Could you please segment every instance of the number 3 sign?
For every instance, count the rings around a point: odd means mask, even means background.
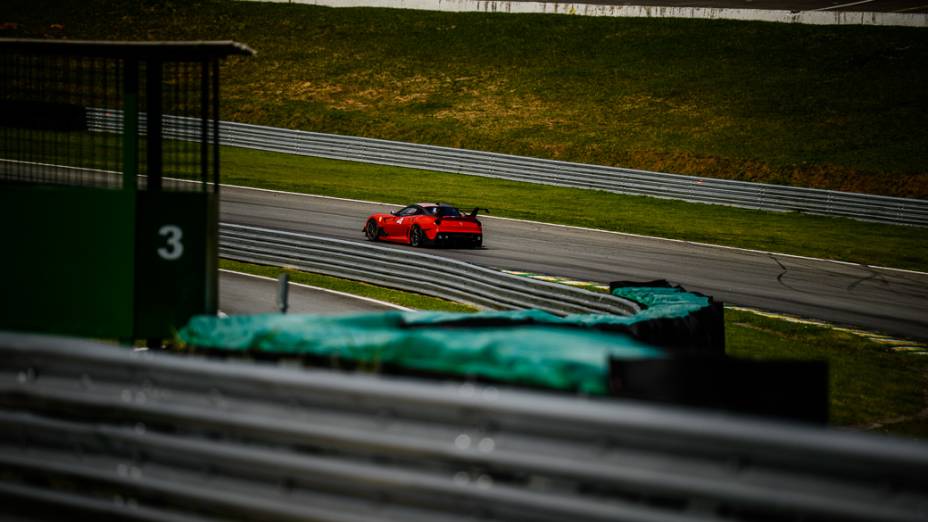
[[[166,246],[158,248],[158,255],[165,260],[172,261],[176,260],[182,256],[184,248],[181,242],[183,235],[181,228],[175,225],[165,225],[160,228],[158,232],[160,236],[166,237]]]

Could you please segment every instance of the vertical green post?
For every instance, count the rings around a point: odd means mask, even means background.
[[[138,112],[139,82],[138,75],[139,65],[137,60],[126,60],[124,67],[123,90],[123,124],[122,135],[123,141],[122,145],[123,151],[123,190],[134,195],[137,189],[137,183],[139,148],[138,142],[139,132],[139,116]]]
[[[123,94],[123,126],[122,130],[123,178],[123,192],[128,208],[125,218],[130,221],[128,229],[130,235],[125,247],[134,250],[135,246],[135,230],[137,202],[136,200],[137,188],[139,148],[139,115],[138,111],[139,95],[139,64],[137,60],[127,59],[124,63]],[[130,345],[134,343],[135,324],[130,328],[133,332],[132,337],[120,339],[121,344]],[[135,298],[136,290],[133,288],[129,306],[134,307],[130,312],[130,317],[134,317]],[[129,281],[134,281],[135,275],[134,263],[129,269]]]
[[[206,258],[207,264],[206,268],[207,286],[208,292],[206,302],[206,312],[213,314],[218,313],[219,301],[218,276],[219,236],[218,228],[220,179],[220,132],[219,128],[220,114],[220,80],[219,75],[220,71],[218,58],[213,58],[211,62],[212,101],[213,150],[213,192],[208,217],[208,236],[210,243]],[[202,176],[207,177],[208,173],[204,172]]]
[[[163,102],[162,98],[164,86],[163,81],[163,62],[159,59],[147,59],[146,64],[146,168],[147,191],[158,191],[162,190],[163,166]]]

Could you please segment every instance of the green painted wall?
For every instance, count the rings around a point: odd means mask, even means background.
[[[217,312],[217,195],[203,192],[138,192],[69,187],[4,185],[0,191],[0,234],[3,244],[0,254],[0,329],[30,331],[119,339],[169,338],[194,315]]]
[[[4,185],[0,193],[0,236],[3,246],[0,250],[0,328],[100,337],[131,337],[133,325],[133,292],[134,270],[133,248],[134,224],[134,195],[129,192],[71,187],[35,186],[23,187]]]

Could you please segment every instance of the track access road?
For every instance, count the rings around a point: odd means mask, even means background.
[[[279,312],[277,303],[278,281],[231,271],[222,270],[219,275],[220,295],[220,310],[228,315],[274,313]],[[327,315],[370,312],[403,309],[399,307],[356,296],[291,283],[289,287],[288,312]]]
[[[732,304],[803,316],[928,341],[928,274],[880,268],[770,253],[751,251],[491,217],[482,218],[486,236],[484,249],[432,249],[428,252],[499,269],[528,271],[598,282],[665,279]],[[256,226],[362,242],[364,219],[372,212],[393,210],[400,207],[382,204],[240,188],[223,187],[220,211],[222,222]],[[403,245],[394,245],[399,249],[411,249]]]

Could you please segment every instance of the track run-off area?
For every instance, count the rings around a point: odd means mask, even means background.
[[[223,269],[219,274],[220,296],[220,312],[229,315],[273,313],[279,312],[279,304],[277,300],[279,282],[275,279]],[[288,313],[330,315],[372,312],[395,310],[409,310],[404,307],[359,296],[297,283],[289,282],[288,299]]]
[[[482,216],[486,238],[484,248],[476,250],[432,248],[429,253],[502,270],[530,272],[601,283],[620,280],[642,281],[664,279],[717,298],[728,304],[800,316],[920,340],[928,340],[928,274],[924,273],[724,247],[565,226]],[[240,187],[224,186],[221,192],[220,222],[256,226],[280,230],[364,242],[362,228],[368,214],[393,210],[402,206]],[[394,248],[412,250],[409,246],[383,244]]]

